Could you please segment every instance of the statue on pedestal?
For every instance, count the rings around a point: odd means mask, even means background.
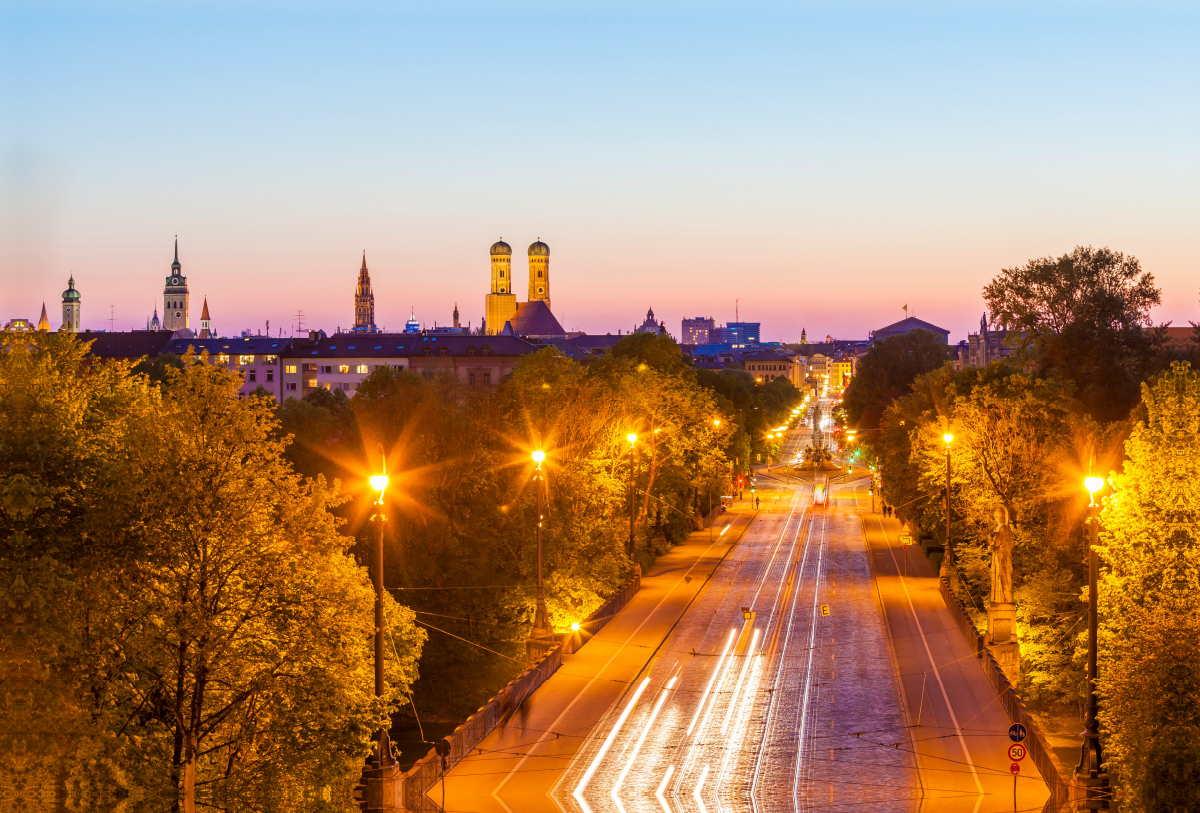
[[[994,513],[997,524],[989,537],[990,549],[992,554],[991,565],[991,602],[996,603],[1009,604],[1013,603],[1012,569],[1012,554],[1014,543],[1013,534],[1009,522],[1007,507],[999,506]]]
[[[991,588],[988,609],[988,625],[986,644],[1011,682],[1016,683],[1020,674],[1020,659],[1019,644],[1015,636],[1015,624],[1016,618],[1012,574],[1012,553],[1015,542],[1009,522],[1009,514],[1006,506],[999,506],[994,513],[996,526],[989,535],[989,546],[991,553]]]

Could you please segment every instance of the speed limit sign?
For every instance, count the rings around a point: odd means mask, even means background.
[[[1027,754],[1027,751],[1024,745],[1020,743],[1013,743],[1008,749],[1008,755],[1010,759],[1015,762],[1018,762],[1024,759]]]

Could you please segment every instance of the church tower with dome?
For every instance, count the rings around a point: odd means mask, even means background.
[[[75,284],[72,273],[68,282],[68,288],[62,294],[62,308],[63,320],[61,329],[69,332],[76,333],[80,332],[80,292],[75,289]]]
[[[164,330],[173,331],[189,328],[190,321],[189,312],[189,294],[186,277],[181,274],[181,265],[178,258],[178,240],[176,235],[174,261],[171,266],[171,273],[166,279],[164,290],[164,312],[162,324]]]
[[[544,301],[547,307],[551,307],[549,279],[549,246],[539,239],[529,246],[528,252],[529,264],[529,302]]]
[[[499,334],[517,309],[517,301],[513,286],[511,262],[512,256],[512,247],[501,239],[492,245],[490,250],[491,260],[491,291],[485,298],[485,329],[488,334]]]

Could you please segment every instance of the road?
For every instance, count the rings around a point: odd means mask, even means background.
[[[828,506],[813,506],[811,483],[775,474],[758,474],[759,511],[748,500],[735,506],[714,542],[702,531],[655,563],[638,597],[534,694],[520,724],[494,733],[448,774],[445,808],[452,811],[570,811],[574,813],[773,811],[832,808],[896,811],[1002,811],[1040,809],[1046,788],[1027,763],[1015,799],[1004,753],[1007,718],[950,618],[923,557],[913,555],[906,577],[896,522],[872,513],[866,478],[833,484]],[[789,450],[808,443],[807,429],[789,433]],[[441,785],[429,794],[440,802]]]

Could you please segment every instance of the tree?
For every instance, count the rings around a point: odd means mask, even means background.
[[[1101,715],[1109,771],[1118,775],[1126,793],[1121,808],[1132,813],[1198,809],[1200,802],[1200,654],[1194,642],[1200,639],[1200,569],[1200,460],[1195,453],[1200,440],[1200,376],[1180,361],[1158,379],[1142,386],[1142,414],[1126,445],[1127,458],[1121,472],[1111,477],[1112,494],[1103,500],[1101,554],[1109,568],[1099,586],[1101,620],[1099,690],[1102,696]]]
[[[849,425],[861,431],[877,430],[882,413],[892,401],[912,390],[912,383],[918,376],[938,368],[948,359],[948,350],[943,336],[918,329],[873,342],[867,352],[859,361],[855,373],[845,391],[843,401]]]
[[[95,362],[69,333],[18,338],[6,333],[0,353],[0,448],[4,465],[0,489],[0,600],[17,611],[15,622],[0,630],[0,653],[20,652],[27,687],[45,718],[22,721],[39,753],[58,754],[46,774],[65,769],[114,779],[111,787],[89,779],[87,806],[116,807],[112,792],[191,811],[198,803],[251,810],[268,808],[345,809],[371,735],[413,679],[424,633],[415,628],[411,612],[388,603],[388,628],[395,646],[387,669],[392,695],[379,702],[371,693],[372,592],[366,573],[344,554],[346,543],[328,509],[340,499],[321,479],[305,480],[289,469],[267,401],[238,398],[239,378],[189,355],[156,386],[121,362]]]
[[[1039,366],[1042,376],[1051,373],[1074,384],[1077,396],[1097,420],[1123,419],[1137,402],[1139,382],[1154,369],[1156,350],[1164,340],[1163,332],[1154,330],[1148,311],[1162,300],[1151,273],[1143,271],[1137,259],[1109,249],[1077,246],[1073,251],[1058,258],[1036,258],[1022,266],[1005,269],[982,291],[995,324],[1011,331],[1019,360]]]

